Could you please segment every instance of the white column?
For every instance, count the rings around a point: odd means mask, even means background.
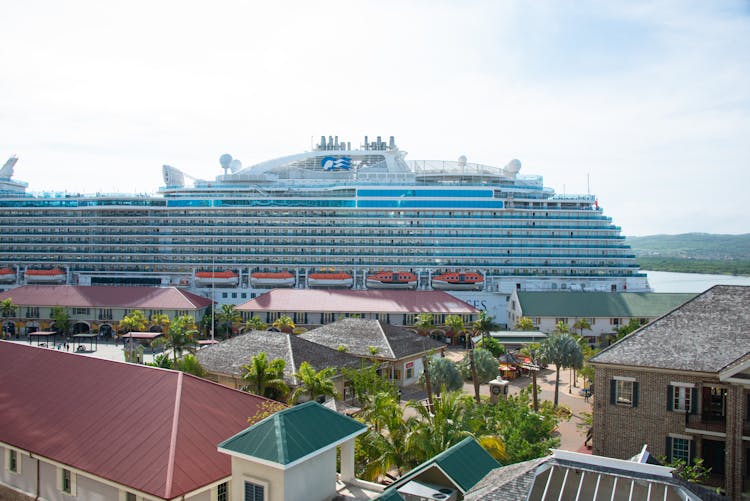
[[[345,483],[351,482],[355,479],[354,466],[354,438],[341,444],[340,449],[341,481]]]

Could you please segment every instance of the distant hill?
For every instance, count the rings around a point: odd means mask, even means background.
[[[626,242],[632,247],[638,262],[643,269],[658,271],[673,271],[703,273],[750,274],[750,234],[730,235],[696,233],[675,235],[655,235],[639,237],[627,237]]]

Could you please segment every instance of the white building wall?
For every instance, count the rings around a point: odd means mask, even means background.
[[[0,447],[2,454],[0,454],[0,482],[4,485],[10,488],[31,496],[35,496],[36,482],[36,460],[32,458],[20,451],[17,452],[20,473],[17,473],[9,471],[7,461],[8,448],[4,447]]]
[[[285,499],[289,501],[306,499],[312,501],[318,500],[322,501],[330,499],[336,495],[336,447],[328,451],[303,462],[287,470],[285,477]]]

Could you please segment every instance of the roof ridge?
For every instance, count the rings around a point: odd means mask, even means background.
[[[273,420],[276,437],[277,452],[278,456],[283,462],[282,464],[286,463],[288,459],[287,448],[287,444],[285,432],[285,424],[279,415],[279,413],[276,413]]]
[[[296,366],[294,360],[294,351],[292,346],[291,335],[286,333],[287,338],[287,342],[289,353],[290,362],[291,362],[292,379],[295,385],[297,384],[296,370]]]
[[[385,341],[387,348],[390,352],[390,356],[393,358],[397,358],[393,349],[391,345],[390,340],[387,335],[380,320],[376,320],[376,322],[382,335],[385,340]]]
[[[167,468],[167,474],[165,486],[165,497],[171,498],[172,485],[174,473],[174,467],[176,452],[177,433],[178,429],[180,414],[181,398],[183,378],[183,372],[177,372],[177,380],[175,402],[173,414],[172,430],[170,440],[169,452]]]

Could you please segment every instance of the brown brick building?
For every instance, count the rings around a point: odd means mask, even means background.
[[[750,287],[716,286],[601,352],[590,361],[595,367],[595,392],[593,449],[595,454],[623,458],[635,455],[645,443],[655,454],[692,461],[699,456],[712,470],[712,480],[722,484],[731,500],[750,499],[750,309]]]

